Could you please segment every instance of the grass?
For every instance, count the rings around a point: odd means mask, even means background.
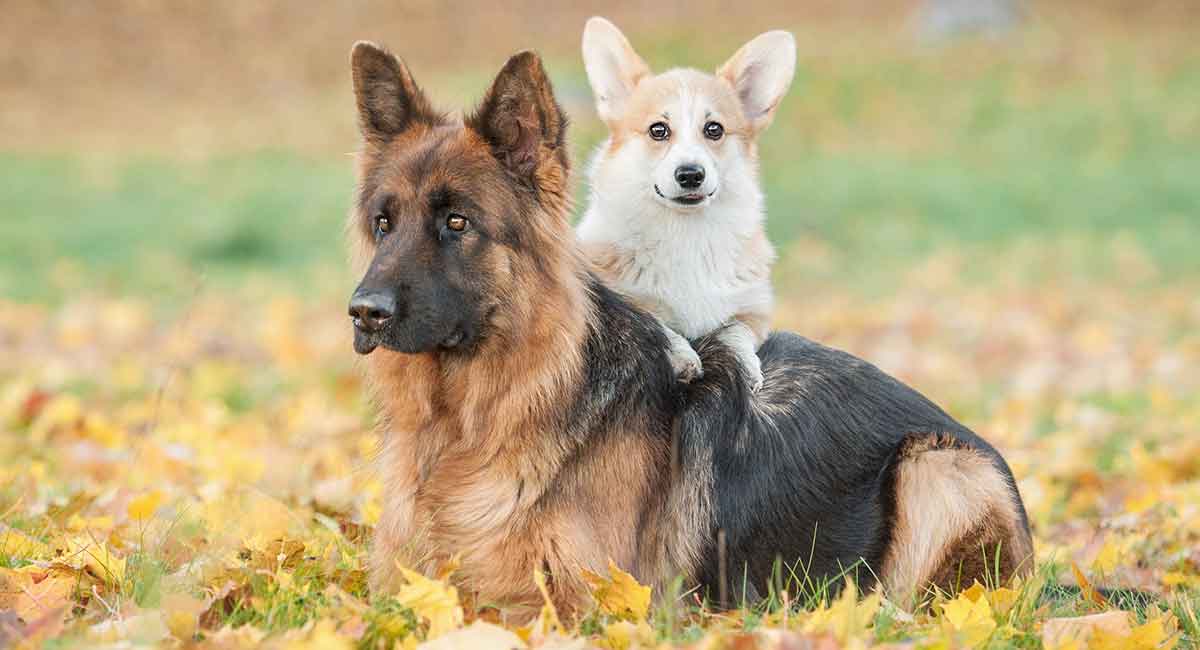
[[[267,153],[188,163],[159,159],[97,160],[67,156],[33,157],[11,154],[0,155],[0,173],[5,174],[7,191],[0,195],[0,291],[19,300],[62,297],[64,289],[82,287],[115,293],[132,292],[177,301],[193,294],[195,282],[212,280],[222,287],[245,281],[246,273],[267,273],[293,292],[312,279],[312,267],[333,267],[342,258],[339,235],[352,181],[347,163],[319,162],[284,153]]]
[[[854,58],[835,48],[827,58],[806,61],[804,48],[796,83],[761,147],[772,239],[785,252],[795,240],[819,243],[833,261],[824,269],[807,268],[825,281],[887,289],[887,279],[934,252],[950,249],[989,253],[1032,241],[1046,249],[1060,245],[1068,258],[1052,269],[1027,269],[1031,274],[1066,273],[1102,278],[1113,262],[1113,239],[1132,244],[1147,256],[1157,281],[1200,275],[1200,195],[1194,181],[1200,174],[1200,114],[1200,53],[1184,49],[1164,63],[1147,61],[1136,40],[1106,40],[1107,49],[1078,53],[1064,47],[1048,29],[1032,29],[1017,42],[999,44],[964,43],[933,50],[881,46]],[[295,289],[332,276],[345,284],[340,237],[352,183],[349,160],[343,155],[300,154],[282,149],[183,161],[163,154],[107,155],[1,153],[0,166],[5,185],[0,200],[0,293],[23,300],[53,299],[78,286],[185,299],[197,280],[223,286],[244,284],[248,274]],[[585,80],[574,61],[549,62],[574,119],[577,170],[603,133],[592,112]],[[652,61],[693,61],[706,66],[723,58],[686,40],[665,40],[646,55]],[[487,78],[471,72],[469,78],[432,76],[435,96],[469,97],[480,92]],[[993,270],[981,263],[967,267],[970,274],[986,280]],[[352,120],[348,101],[336,124]],[[356,146],[351,136],[340,150]]]

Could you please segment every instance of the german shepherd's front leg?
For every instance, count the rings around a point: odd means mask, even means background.
[[[767,317],[761,314],[743,313],[735,316],[718,334],[718,339],[730,348],[742,366],[752,391],[758,391],[763,384],[764,379],[757,350],[767,336]]]
[[[431,556],[423,527],[416,521],[414,500],[419,480],[418,460],[413,451],[412,435],[399,432],[387,432],[379,460],[383,463],[384,489],[383,507],[380,518],[376,525],[369,563],[369,581],[372,592],[378,594],[394,593],[403,583],[397,567],[401,566],[427,572]]]

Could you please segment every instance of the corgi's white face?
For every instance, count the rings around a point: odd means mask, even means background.
[[[608,203],[622,204],[647,201],[674,212],[703,212],[709,207],[736,202],[757,209],[758,186],[755,165],[755,137],[769,124],[794,75],[795,49],[793,37],[785,32],[767,32],[748,43],[712,75],[689,69],[678,69],[654,76],[618,29],[608,21],[599,17],[588,20],[583,39],[584,60],[599,114],[609,127],[611,137],[599,154],[593,169],[593,193]],[[628,214],[645,213],[635,207]]]

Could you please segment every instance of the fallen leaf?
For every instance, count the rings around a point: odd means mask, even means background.
[[[163,501],[164,497],[161,491],[156,490],[141,495],[131,500],[127,507],[127,513],[130,518],[135,520],[142,521],[150,519],[154,514]]]
[[[882,595],[877,591],[859,601],[856,584],[848,578],[837,599],[828,605],[824,605],[808,614],[801,626],[802,631],[809,634],[831,634],[840,642],[847,642],[864,634],[873,624],[875,616],[881,605]]]
[[[994,612],[998,616],[1005,616],[1010,612],[1020,597],[1020,592],[1016,590],[1004,587],[1001,587],[989,592],[988,597]]]
[[[47,545],[15,529],[0,524],[0,556],[24,560],[45,559],[50,556],[50,549]]]
[[[655,644],[655,636],[653,630],[646,621],[633,622],[628,620],[619,620],[605,625],[603,637],[598,644],[610,650],[627,650],[632,647],[650,647]]]
[[[1071,647],[1073,643],[1084,648],[1096,634],[1123,639],[1129,635],[1131,630],[1129,614],[1122,611],[1110,611],[1103,613],[1079,617],[1051,618],[1043,624],[1041,638],[1044,645],[1048,648],[1061,649]]]
[[[948,635],[956,639],[964,646],[973,648],[978,646],[990,638],[997,626],[991,607],[987,599],[981,596],[973,600],[965,594],[960,594],[957,598],[941,605],[943,617],[943,625]]]
[[[68,575],[30,565],[17,569],[0,568],[0,610],[13,610],[22,621],[31,623],[53,612],[68,609],[74,592],[75,581]]]
[[[1072,562],[1071,565],[1072,571],[1081,590],[1081,594],[1084,599],[1092,602],[1101,607],[1110,607],[1109,603],[1093,586],[1076,563]]]
[[[609,576],[604,577],[585,569],[582,573],[585,580],[591,587],[593,596],[600,608],[611,615],[636,621],[645,620],[648,614],[651,598],[651,588],[640,584],[629,574],[619,568],[611,559],[608,566]]]
[[[182,641],[188,641],[193,638],[198,628],[199,617],[209,607],[206,601],[187,594],[168,594],[163,597],[160,607],[163,621],[172,636]]]
[[[443,581],[434,580],[402,566],[397,567],[407,582],[395,594],[396,600],[413,611],[418,617],[426,621],[429,627],[426,639],[434,639],[452,630],[462,624],[464,616],[463,610],[459,602],[456,589]]]
[[[518,629],[518,633],[526,640],[539,644],[548,638],[562,633],[563,627],[554,604],[549,593],[545,574],[535,568],[533,578],[543,600],[543,604],[537,617],[530,626]]]
[[[454,630],[418,645],[421,650],[472,650],[479,649],[500,650],[512,650],[525,648],[526,644],[514,633],[502,627],[482,621],[477,621],[466,627]]]

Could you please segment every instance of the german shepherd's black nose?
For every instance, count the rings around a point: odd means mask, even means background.
[[[356,328],[367,333],[371,333],[379,331],[392,319],[396,312],[396,298],[392,293],[375,290],[360,290],[352,296],[348,311]]]
[[[700,187],[705,179],[705,171],[703,167],[693,164],[686,164],[678,166],[674,173],[675,179],[680,186],[685,189],[695,189]]]

